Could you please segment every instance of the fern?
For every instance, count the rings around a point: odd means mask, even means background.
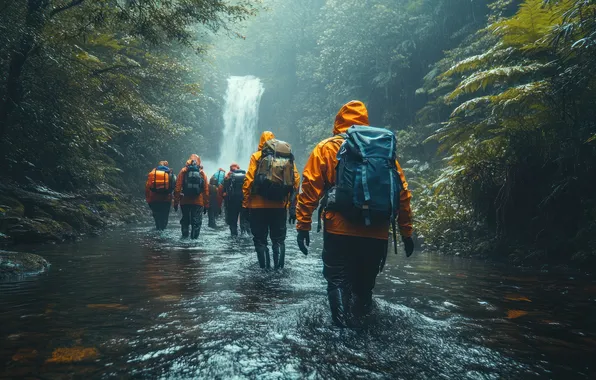
[[[452,101],[464,94],[474,93],[481,89],[498,84],[505,84],[515,82],[527,75],[543,72],[551,67],[549,64],[532,63],[528,65],[520,65],[508,67],[500,67],[484,71],[477,72],[471,75],[460,83],[459,86],[446,97],[446,101]]]

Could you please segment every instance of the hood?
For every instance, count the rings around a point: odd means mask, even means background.
[[[232,163],[230,166],[230,171],[232,171],[240,169],[240,166],[236,163]]]
[[[363,102],[354,100],[342,106],[335,119],[333,133],[335,135],[346,132],[348,128],[354,125],[369,125],[368,112]]]
[[[259,152],[263,147],[265,143],[266,142],[276,137],[274,135],[272,132],[268,131],[264,131],[261,136],[258,148]]]
[[[194,161],[198,167],[199,165],[200,167],[201,161],[200,157],[196,154],[191,154],[189,158],[186,162],[186,165],[191,165],[192,161]]]

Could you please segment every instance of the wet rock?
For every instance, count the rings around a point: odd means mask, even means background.
[[[48,270],[50,263],[40,256],[35,254],[18,252],[0,251],[0,277],[26,275],[31,275],[40,274]]]
[[[0,225],[5,232],[17,243],[38,243],[50,241],[57,242],[74,238],[72,228],[67,224],[58,222],[49,218],[35,218],[13,217],[0,218]]]

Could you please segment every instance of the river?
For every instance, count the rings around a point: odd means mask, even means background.
[[[53,265],[46,275],[0,283],[0,377],[43,379],[99,378],[163,378],[167,379],[280,378],[383,378],[402,379],[595,378],[596,320],[596,283],[593,277],[575,272],[554,272],[516,268],[427,253],[417,253],[411,259],[390,254],[385,271],[379,277],[375,291],[376,309],[366,328],[359,330],[338,329],[331,326],[320,259],[321,236],[314,234],[311,255],[305,258],[295,247],[295,234],[290,228],[286,269],[280,272],[259,270],[250,238],[232,239],[224,228],[214,229],[205,228],[198,242],[180,241],[178,225],[173,217],[167,232],[155,233],[149,224],[125,227],[71,244],[28,248],[48,259]]]

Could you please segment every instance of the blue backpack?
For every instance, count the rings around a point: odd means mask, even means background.
[[[391,221],[395,238],[395,223],[400,207],[400,194],[403,187],[396,164],[396,137],[390,130],[367,126],[351,126],[346,133],[341,135],[345,140],[337,154],[338,162],[336,169],[336,184],[327,192],[325,206],[327,210],[336,211],[355,223],[363,223],[367,226],[382,224]]]

